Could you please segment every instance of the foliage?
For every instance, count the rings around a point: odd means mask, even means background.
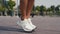
[[[8,2],[8,6],[10,9],[14,9],[12,8],[14,7],[16,3],[14,1],[10,0]]]
[[[36,10],[40,11],[40,6],[36,6]]]
[[[55,10],[57,15],[60,15],[60,8],[59,10],[60,6],[59,4],[58,6],[56,6]]]
[[[59,4],[57,7],[56,5],[55,11],[59,11],[60,9],[59,10],[60,6]]]
[[[53,5],[50,7],[53,12],[55,10],[55,6]]]
[[[42,5],[41,7],[40,5],[40,11],[45,11],[46,9],[46,7]]]
[[[0,0],[0,4],[1,2],[3,0]]]
[[[4,11],[6,9],[5,6],[1,5],[0,6],[0,11]]]
[[[51,11],[51,8],[48,8],[47,11]]]

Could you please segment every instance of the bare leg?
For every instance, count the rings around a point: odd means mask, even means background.
[[[28,0],[20,0],[20,8],[22,16],[21,17],[22,20],[26,19],[26,11]]]
[[[30,30],[30,33],[33,29],[34,31],[34,28],[32,28],[29,22],[28,23],[26,12],[27,8],[28,0],[20,0],[20,5],[21,15],[22,13],[21,20],[23,21],[19,22],[18,20],[17,24],[22,27],[24,31],[29,32]]]
[[[35,29],[36,27],[32,22],[30,18],[30,14],[32,10],[34,4],[34,0],[28,0],[28,4],[26,13],[28,21],[32,28]]]
[[[32,10],[34,4],[34,0],[28,0],[27,11],[26,16],[27,14],[27,18],[31,17],[30,16],[30,14]]]

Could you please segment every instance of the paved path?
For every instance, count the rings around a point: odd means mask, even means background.
[[[55,17],[43,16],[45,17],[39,16],[34,16],[36,17],[32,18],[32,22],[37,26],[37,29],[34,31],[36,32],[28,33],[23,32],[23,31],[20,26],[17,26],[16,22],[21,19],[18,18],[16,17],[4,16],[6,17],[0,16],[0,34],[60,34],[60,17]]]

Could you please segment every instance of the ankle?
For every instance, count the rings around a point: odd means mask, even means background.
[[[27,16],[27,19],[31,18]]]
[[[26,18],[21,18],[22,21],[28,19]]]

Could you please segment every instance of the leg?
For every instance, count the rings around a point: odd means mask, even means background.
[[[28,0],[20,0],[20,11],[21,9],[22,18],[20,19],[22,19],[20,23],[18,20],[17,24],[22,27],[23,30],[29,32],[27,31],[32,31],[33,29],[28,22],[26,18],[26,12]]]
[[[32,23],[32,22],[30,18],[30,14],[32,10],[34,4],[34,0],[28,0],[27,12],[26,15],[27,15],[27,19],[32,28],[35,29],[37,27],[33,24]]]
[[[22,16],[21,17],[22,20],[26,19],[26,12],[27,4],[28,0],[20,0],[20,8]]]
[[[30,2],[32,1],[27,0],[20,0],[21,4],[20,2],[20,9],[22,14],[22,18],[21,23],[17,22],[18,25],[22,25],[20,26],[22,27],[24,31],[32,31],[36,28],[32,28],[32,27],[28,21],[26,13],[27,7],[28,6],[28,8],[30,8],[29,5],[28,5],[27,6],[28,1]],[[29,4],[30,4],[31,3],[29,3]],[[30,10],[31,9],[29,9],[29,10]],[[30,14],[29,13],[29,15],[30,15]]]
[[[28,19],[30,16],[30,14],[32,10],[34,4],[34,0],[28,0],[27,12],[26,14]]]

